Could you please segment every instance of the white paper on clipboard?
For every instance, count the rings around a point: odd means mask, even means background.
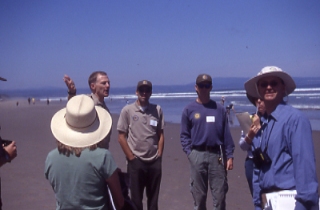
[[[247,134],[249,132],[252,122],[251,117],[250,119],[250,114],[247,112],[244,112],[240,113],[236,113],[236,116],[239,122],[241,128],[244,132],[244,134]]]

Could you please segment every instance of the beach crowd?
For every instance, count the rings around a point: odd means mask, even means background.
[[[75,83],[68,75],[64,75],[63,79],[68,89],[68,101],[66,107],[56,112],[51,120],[51,131],[56,141],[56,148],[49,152],[45,161],[44,173],[54,192],[56,201],[56,209],[142,210],[144,193],[146,197],[147,210],[157,210],[162,176],[162,158],[165,151],[165,142],[164,133],[165,127],[164,114],[159,104],[153,104],[148,101],[152,95],[152,82],[148,80],[138,81],[135,91],[137,97],[136,101],[123,107],[116,126],[119,146],[120,145],[127,162],[127,172],[120,171],[112,155],[112,150],[109,146],[113,121],[104,99],[109,96],[110,80],[105,71],[95,71],[87,78],[91,95],[78,95]],[[252,198],[252,209],[284,209],[307,210],[319,209],[319,199],[314,147],[310,122],[304,114],[287,103],[289,96],[297,87],[291,76],[280,68],[275,66],[266,66],[244,84],[247,97],[257,111],[251,115],[249,128],[241,133],[238,146],[247,153],[245,161],[245,174]],[[207,192],[211,191],[213,209],[227,209],[226,198],[228,191],[228,171],[233,170],[235,143],[230,131],[228,114],[233,106],[224,107],[224,98],[219,102],[212,100],[209,96],[213,86],[210,74],[199,74],[195,79],[196,100],[186,105],[181,115],[180,132],[181,147],[189,164],[190,170],[182,173],[189,173],[190,179],[189,185],[193,201],[193,210],[207,210]],[[17,146],[15,141],[7,142],[1,139],[0,156],[0,166],[13,160],[17,155]],[[281,207],[276,195],[283,193],[294,195],[285,207]]]

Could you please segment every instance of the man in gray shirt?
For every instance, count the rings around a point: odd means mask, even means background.
[[[163,131],[164,127],[164,121],[162,109],[159,105],[148,103],[152,93],[152,83],[146,80],[142,80],[137,84],[136,94],[139,98],[133,103],[125,106],[121,111],[117,127],[119,133],[118,140],[125,154],[128,161],[128,168],[131,198],[138,210],[142,210],[143,206],[142,202],[144,189],[146,188],[146,194],[148,199],[147,204],[148,210],[158,210],[158,198],[160,187],[162,169],[161,168],[162,156],[164,144],[164,135]]]

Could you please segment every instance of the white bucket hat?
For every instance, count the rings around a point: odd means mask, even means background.
[[[278,67],[274,66],[266,66],[254,77],[245,82],[244,86],[247,93],[249,95],[256,98],[261,98],[260,94],[259,93],[257,84],[260,79],[271,76],[279,77],[284,83],[286,91],[285,94],[288,95],[292,93],[295,89],[296,85],[294,81],[291,76]]]
[[[112,119],[110,115],[106,110],[99,106],[95,106],[93,100],[89,96],[83,95],[78,95],[71,98],[67,103],[66,107],[60,110],[52,117],[51,124],[51,130],[55,138],[60,142],[68,146],[79,148],[83,147],[87,147],[96,144],[102,140],[107,136],[110,131],[112,123]]]

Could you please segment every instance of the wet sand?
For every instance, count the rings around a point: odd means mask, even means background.
[[[14,139],[17,143],[18,153],[18,157],[8,164],[1,167],[0,172],[1,176],[3,208],[5,210],[38,210],[55,209],[55,199],[53,191],[49,183],[45,178],[44,173],[44,163],[48,152],[55,148],[55,140],[50,131],[50,121],[54,113],[65,106],[66,102],[52,102],[48,105],[44,102],[38,102],[29,105],[26,100],[20,101],[18,107],[15,100],[9,101],[0,101],[0,122],[1,128],[0,135],[5,139]],[[179,137],[180,125],[176,124],[166,123],[165,131],[165,146],[163,158],[163,170],[162,181],[159,200],[159,208],[162,210],[176,210],[193,209],[193,200],[189,188],[189,164],[186,156],[182,150]],[[234,169],[228,172],[229,191],[227,194],[227,210],[253,209],[251,197],[245,177],[244,168],[244,162],[246,154],[238,147],[238,140],[240,136],[240,128],[232,128],[231,131],[236,147],[234,155]],[[121,170],[126,171],[126,164],[125,157],[117,141],[117,132],[116,127],[118,116],[113,114],[113,118],[112,139],[110,145],[110,150]],[[316,152],[317,168],[319,181],[320,157],[320,131],[314,131],[313,136]],[[211,193],[208,191],[207,208],[212,209]]]

